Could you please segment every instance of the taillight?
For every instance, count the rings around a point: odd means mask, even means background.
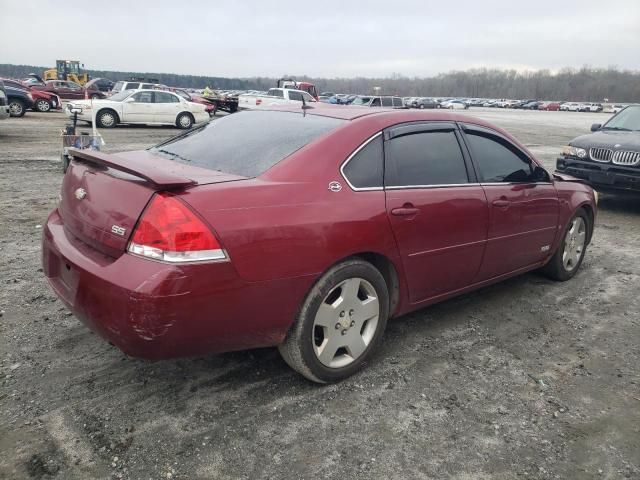
[[[164,193],[157,193],[153,198],[141,216],[128,247],[130,253],[157,260],[175,263],[221,260],[227,259],[226,253],[208,226],[183,202],[170,194]]]
[[[258,98],[256,100],[256,105],[261,105],[262,101],[262,99]]]

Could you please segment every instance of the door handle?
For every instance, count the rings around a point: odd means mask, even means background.
[[[391,214],[395,216],[413,216],[419,213],[419,209],[414,207],[412,203],[406,203],[401,207],[392,209]]]
[[[492,202],[492,206],[493,205],[499,208],[507,208],[509,207],[511,202],[505,199],[497,199]]]

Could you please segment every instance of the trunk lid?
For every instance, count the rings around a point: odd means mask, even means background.
[[[71,149],[70,154],[73,158],[63,180],[59,210],[67,232],[94,248],[116,259],[125,252],[130,237],[140,216],[154,193],[160,191],[173,191],[180,192],[198,185],[242,180],[246,177],[223,173],[189,165],[182,164],[156,156],[146,151],[130,152],[123,154],[109,154],[93,151]]]

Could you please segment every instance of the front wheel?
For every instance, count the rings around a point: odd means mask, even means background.
[[[25,115],[26,111],[25,105],[23,101],[19,99],[11,99],[9,102],[9,109],[11,117],[22,117]]]
[[[563,239],[556,252],[546,265],[542,268],[542,272],[551,278],[560,281],[565,281],[571,279],[577,272],[584,258],[585,253],[591,228],[590,219],[585,210],[581,208],[576,213],[569,223],[565,231]]]
[[[301,308],[297,319],[284,342],[279,347],[279,351],[288,365],[307,378],[318,383],[336,382],[348,377],[360,369],[376,348],[384,331],[389,313],[389,297],[387,285],[381,273],[371,264],[359,259],[352,259],[336,265],[324,274],[308,294]]]
[[[37,111],[40,112],[49,112],[52,108],[50,103],[48,100],[44,99],[39,99],[38,101],[37,99],[35,106]]]
[[[97,126],[103,128],[112,128],[116,126],[119,121],[118,116],[115,111],[109,109],[105,109],[98,112],[96,119]]]

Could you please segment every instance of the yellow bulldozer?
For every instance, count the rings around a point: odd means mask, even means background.
[[[56,60],[56,68],[44,71],[44,80],[62,80],[71,81],[81,85],[86,84],[90,79],[88,73],[82,71],[84,64],[81,65],[79,61],[71,60]]]

